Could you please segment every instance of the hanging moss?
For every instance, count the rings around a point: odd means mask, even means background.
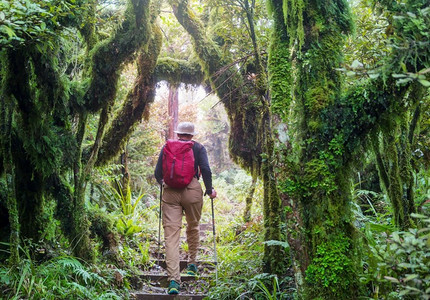
[[[17,199],[15,193],[15,170],[12,155],[13,151],[12,146],[12,135],[14,118],[13,103],[9,83],[13,76],[10,72],[10,62],[8,58],[8,53],[0,51],[1,71],[0,102],[0,150],[2,162],[0,172],[0,190],[1,203],[7,210],[10,235],[9,234],[10,247],[9,245],[10,253],[9,263],[12,265],[17,265],[19,261],[20,233],[20,226]]]
[[[60,222],[63,234],[71,240],[75,237],[74,232],[75,225],[73,215],[74,202],[73,197],[73,190],[69,183],[65,180],[58,176],[55,175],[50,177],[48,182],[49,186],[49,190],[51,194],[53,199],[57,201],[55,216]]]
[[[252,181],[245,201],[246,205],[244,212],[243,219],[245,223],[250,222],[251,220],[251,212],[253,197],[254,194],[257,181],[257,177],[255,173],[252,177]]]
[[[298,49],[300,50],[304,42],[304,38],[305,34],[304,35],[303,16],[303,10],[305,5],[305,1],[301,0],[289,0],[287,1],[283,1],[283,10],[284,20],[288,34],[290,37],[290,46],[292,46],[294,42],[298,42]]]
[[[292,70],[290,60],[290,48],[288,35],[285,29],[282,7],[282,1],[269,1],[274,20],[274,26],[272,32],[268,63],[269,83],[271,99],[271,109],[273,113],[279,116],[283,122],[287,121],[288,114],[292,97]]]
[[[82,15],[83,20],[82,24],[84,25],[79,28],[79,30],[85,41],[87,45],[87,52],[92,49],[96,45],[97,41],[97,37],[95,31],[95,23],[96,21],[95,14],[97,2],[96,0],[90,0],[88,4],[85,4],[92,8],[87,10],[86,10],[83,16]]]

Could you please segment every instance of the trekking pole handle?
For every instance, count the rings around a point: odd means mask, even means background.
[[[205,195],[208,195],[211,199],[216,198],[217,194],[215,189],[213,188],[212,187],[211,194],[208,194],[206,190]]]

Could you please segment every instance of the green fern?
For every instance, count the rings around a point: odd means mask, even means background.
[[[111,290],[101,293],[101,290],[105,290],[109,284],[108,280],[96,273],[91,271],[87,266],[74,257],[66,256],[60,256],[38,265],[32,260],[28,258],[22,259],[19,265],[11,268],[0,267],[0,286],[6,299],[20,299],[24,298],[33,299],[69,299],[71,295],[80,299],[121,299]]]

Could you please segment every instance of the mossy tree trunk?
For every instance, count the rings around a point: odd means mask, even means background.
[[[11,128],[10,142],[12,149],[9,164],[13,162],[15,195],[18,207],[22,236],[39,241],[45,232],[44,228],[50,216],[44,215],[44,208],[45,200],[44,196],[45,186],[43,182],[43,178],[52,174],[53,170],[49,170],[50,167],[55,168],[56,161],[53,157],[55,150],[49,142],[49,127],[41,125],[44,114],[42,112],[40,107],[33,97],[33,92],[31,86],[31,70],[34,65],[35,72],[42,72],[33,61],[39,58],[37,54],[27,51],[13,51],[9,50],[7,54],[8,66],[7,72],[9,81],[4,84],[8,86],[9,98],[16,100],[17,109],[21,110],[21,114],[10,113],[15,116],[19,129]],[[45,150],[52,161],[44,163],[40,158]],[[35,164],[34,160],[39,160]],[[31,155],[27,154],[31,151]]]
[[[86,108],[90,111],[96,111],[101,109],[100,118],[95,141],[90,150],[89,156],[81,168],[78,163],[74,173],[77,180],[74,196],[75,205],[74,209],[75,243],[74,251],[77,256],[92,259],[92,249],[89,237],[90,222],[85,211],[85,195],[87,184],[94,166],[105,164],[118,155],[138,121],[142,119],[146,106],[154,100],[155,83],[153,79],[153,74],[161,43],[161,35],[158,28],[151,24],[155,17],[150,15],[150,0],[130,0],[127,5],[126,16],[121,27],[110,40],[97,44],[92,57],[93,64],[90,87],[84,97]],[[138,75],[134,88],[127,96],[122,107],[111,123],[110,127],[106,128],[114,103],[121,66],[132,59],[135,51],[141,51],[138,60]]]
[[[246,205],[243,218],[245,223],[250,222],[251,220],[251,212],[253,200],[253,198],[256,186],[257,180],[258,179],[256,175],[254,174],[253,173],[251,185],[249,188],[249,192],[248,193],[245,201]]]
[[[179,105],[178,96],[178,87],[173,84],[169,85],[168,106],[169,125],[168,134],[168,139],[174,139],[175,135],[174,130],[176,129],[178,122]]]
[[[5,85],[2,86],[0,100],[0,134],[1,140],[0,144],[1,154],[0,158],[1,160],[0,176],[5,178],[5,182],[4,189],[5,195],[1,195],[6,198],[6,207],[9,213],[10,235],[10,258],[9,263],[12,265],[17,265],[19,261],[20,229],[19,215],[15,189],[15,173],[12,155],[12,126],[14,114],[13,102],[6,96],[10,94]],[[2,79],[6,81],[12,74],[8,73],[8,59],[4,56],[0,56],[0,60],[2,63]]]
[[[292,208],[299,209],[299,215],[291,213],[297,220],[303,234],[297,234],[291,248],[294,260],[299,260],[300,270],[305,279],[299,288],[305,299],[357,299],[360,294],[360,283],[357,275],[360,271],[360,258],[357,246],[358,242],[350,207],[351,199],[351,169],[353,158],[359,155],[358,150],[369,133],[391,116],[398,115],[406,101],[414,102],[411,85],[397,84],[390,74],[400,71],[399,56],[408,61],[410,70],[420,70],[429,62],[428,51],[423,51],[418,59],[412,59],[407,52],[394,47],[391,57],[387,57],[387,64],[393,69],[385,70],[385,81],[380,78],[359,83],[345,92],[342,82],[342,74],[334,71],[341,66],[344,35],[349,32],[352,26],[347,1],[328,1],[323,4],[317,1],[275,1],[270,2],[275,24],[286,24],[280,28],[284,35],[274,33],[272,39],[271,58],[287,57],[275,43],[285,37],[289,40],[290,59],[281,64],[285,70],[293,65],[294,80],[282,79],[282,68],[272,64],[271,73],[273,93],[277,93],[280,105],[277,110],[282,119],[289,116],[289,110],[296,112],[300,119],[291,132],[295,133],[292,147],[285,149],[295,158],[279,162],[286,167],[282,176],[281,190],[286,201],[292,200]],[[405,39],[411,38],[408,31],[404,31],[404,24],[397,24],[397,34]],[[413,0],[405,5],[406,10],[419,6]],[[286,98],[279,96],[283,86],[287,94]],[[289,95],[295,100],[290,102]]]
[[[90,238],[90,224],[85,206],[85,191],[94,166],[105,164],[116,157],[136,124],[143,116],[148,104],[153,101],[155,88],[154,74],[156,62],[161,46],[161,32],[153,23],[158,14],[157,1],[143,0],[128,0],[123,24],[114,32],[112,38],[96,43],[93,20],[84,19],[94,17],[95,1],[91,1],[91,6],[79,1],[75,5],[84,5],[79,12],[65,12],[66,17],[61,16],[59,22],[65,27],[49,29],[61,31],[66,27],[80,29],[87,44],[87,52],[91,57],[83,68],[84,81],[70,82],[71,75],[63,77],[59,62],[61,41],[56,34],[43,36],[40,40],[25,41],[1,50],[2,68],[2,85],[2,99],[9,99],[1,108],[4,113],[8,112],[13,119],[2,118],[0,125],[5,128],[12,126],[2,144],[1,154],[3,171],[11,187],[9,212],[12,227],[11,238],[16,240],[20,231],[22,238],[31,238],[36,242],[52,238],[55,232],[53,226],[54,208],[56,207],[55,217],[61,221],[63,232],[69,239],[75,255],[91,260],[94,256]],[[112,122],[108,122],[115,98],[120,71],[124,64],[135,59],[138,53],[139,74],[135,85]],[[88,120],[93,113],[100,115],[95,143],[88,149],[83,148]],[[72,182],[67,181],[70,170],[74,176]],[[18,215],[20,228],[15,222]],[[74,128],[70,123],[78,121]],[[81,29],[82,22],[88,25]],[[70,19],[68,13],[76,17]],[[17,204],[17,214],[13,204]],[[8,155],[12,146],[12,155]]]

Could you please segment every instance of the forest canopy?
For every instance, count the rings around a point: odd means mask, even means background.
[[[198,137],[207,147],[219,196],[216,206],[223,215],[219,241],[221,279],[211,277],[207,294],[210,299],[236,299],[244,294],[249,299],[418,299],[430,299],[429,255],[430,193],[430,3],[426,0],[267,0],[0,0],[0,289],[4,295],[17,298],[65,298],[69,294],[91,299],[102,290],[106,297],[128,298],[139,286],[133,277],[148,265],[156,233],[158,187],[152,175],[158,153],[167,138],[174,138],[172,130],[179,120],[195,122],[201,129]],[[191,92],[205,90],[206,96],[194,100]],[[56,273],[54,266],[63,264],[66,273]],[[42,273],[48,280],[34,282]],[[170,96],[160,100],[163,88]],[[188,99],[178,101],[178,92]]]

